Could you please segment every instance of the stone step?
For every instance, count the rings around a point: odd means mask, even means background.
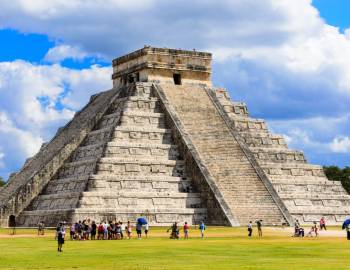
[[[251,147],[265,147],[278,148],[287,149],[287,145],[285,141],[283,136],[279,135],[271,134],[267,132],[243,131],[245,132],[241,131],[240,134],[243,139],[248,146]]]
[[[338,215],[349,216],[350,214],[350,208],[344,208],[346,209],[338,208],[337,208],[333,206],[326,207],[326,206],[317,207],[316,205],[315,207],[309,206],[297,206],[293,207],[289,207],[291,214],[296,215],[300,214],[302,215],[306,215],[310,214],[319,216],[318,217],[317,219],[312,219],[318,221],[322,216],[329,215]],[[344,222],[345,219],[340,220]]]
[[[110,114],[104,115],[97,126],[101,129],[105,128],[109,126],[113,126],[117,125],[121,117],[121,108],[117,108],[119,109]]]
[[[293,200],[297,199],[306,200],[347,200],[349,203],[349,207],[350,205],[350,195],[348,194],[338,194],[336,193],[330,194],[316,193],[318,192],[313,193],[311,192],[299,193],[283,192],[279,192],[280,197],[285,200],[293,199]]]
[[[65,163],[59,170],[58,174],[58,178],[64,178],[76,176],[89,174],[94,172],[97,160],[98,159],[92,158],[94,159],[89,159]]]
[[[121,140],[134,141],[140,142],[138,141],[148,141],[156,143],[163,143],[167,144],[171,143],[171,131],[170,129],[158,128],[134,126],[119,126],[114,130],[113,141]]]
[[[141,126],[156,127],[165,128],[165,123],[164,114],[160,113],[148,112],[143,112],[131,110],[124,112],[122,117],[121,120],[121,125],[132,125]]]
[[[160,112],[159,99],[155,97],[149,97],[149,98],[142,96],[129,96],[125,102],[124,107],[124,111],[131,110],[136,110],[150,112]]]
[[[151,160],[147,157],[104,157],[99,159],[99,165],[116,164],[128,164],[149,165],[161,165],[174,166],[178,165],[179,166],[183,166],[185,161],[181,160],[171,160],[164,158],[158,157]]]
[[[95,158],[99,158],[102,154],[104,149],[105,143],[103,142],[99,142],[95,144],[79,146],[75,152],[73,154],[71,158],[71,161],[82,161],[88,159]]]
[[[96,192],[84,192],[83,196],[79,201],[79,206],[83,208],[98,207],[114,207],[118,208],[119,206],[124,207],[133,208],[144,207],[151,208],[149,207],[156,208],[182,207],[185,208],[198,208],[202,207],[201,203],[201,199],[198,194],[192,193],[182,193],[188,196],[178,196],[182,194],[180,193],[175,193],[167,195],[159,195],[163,193],[158,192],[158,195],[155,195],[150,192],[148,194],[144,192],[140,194],[137,192],[123,192],[122,194],[118,193],[118,196],[109,193],[102,196]]]
[[[106,150],[104,156],[106,157],[119,156],[123,155],[125,157],[136,156],[140,156],[152,158],[161,156],[167,159],[177,159],[179,155],[177,149],[177,145],[168,144],[164,144],[148,142],[139,142],[117,141],[107,143]]]
[[[324,176],[324,172],[322,166],[309,164],[295,163],[274,163],[262,161],[260,161],[259,164],[264,170],[267,174],[272,175],[278,175],[307,176]]]
[[[342,194],[346,195],[348,194],[344,188],[340,185],[335,185],[337,186],[331,185],[308,185],[304,184],[302,185],[298,185],[292,184],[288,185],[282,184],[284,185],[278,185],[274,184],[275,190],[279,193],[283,192],[287,192],[292,194],[297,193],[304,193],[319,194],[321,193],[326,195],[333,194]]]
[[[306,160],[304,156],[303,152],[299,151],[286,149],[276,148],[271,148],[253,147],[248,148],[250,149],[259,163],[262,159],[262,161],[280,163],[288,162],[289,163],[306,163]]]
[[[71,192],[79,191],[83,191],[89,178],[90,174],[82,174],[84,175],[80,175],[72,177],[62,178],[56,179],[52,179],[44,190],[42,194],[49,194],[68,191]]]
[[[324,176],[312,176],[314,175],[309,176],[309,175],[305,176],[285,175],[269,175],[269,178],[272,183],[280,185],[284,184],[299,185],[303,184],[308,185],[332,185],[341,186],[341,182],[339,181],[333,181],[329,180]]]
[[[174,176],[154,175],[121,175],[105,174],[107,175],[101,174],[94,174],[90,176],[90,179],[98,181],[114,182],[125,181],[133,181],[154,182],[177,182],[175,183],[182,181],[191,181],[189,180],[191,179]]]
[[[115,126],[113,125],[112,125],[99,129],[91,131],[87,136],[87,137],[84,142],[84,145],[90,145],[100,143],[109,140]]]

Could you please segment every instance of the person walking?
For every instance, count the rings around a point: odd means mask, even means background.
[[[251,237],[252,235],[253,229],[253,225],[251,220],[248,225],[248,237]]]
[[[64,243],[65,231],[65,225],[64,227],[62,223],[60,223],[59,226],[58,234],[57,235],[58,247],[57,251],[60,252],[62,252],[62,247]]]
[[[199,229],[201,233],[201,237],[203,240],[204,236],[204,232],[206,228],[205,223],[204,225],[204,221],[201,221],[199,227]]]
[[[261,237],[262,237],[262,220],[261,219],[257,221],[256,221],[258,232],[258,236]]]
[[[325,229],[323,230],[327,230],[326,227],[326,222],[324,217],[323,216],[320,220],[320,230]]]
[[[350,240],[350,223],[346,226],[347,236],[347,240]]]
[[[188,223],[186,221],[183,228],[184,232],[184,239],[188,239],[189,227]]]

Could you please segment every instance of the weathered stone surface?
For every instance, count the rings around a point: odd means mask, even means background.
[[[329,181],[325,176],[321,166],[307,164],[303,153],[298,151],[289,150],[281,136],[270,134],[267,129],[266,125],[262,124],[263,131],[255,126],[249,126],[249,123],[256,123],[255,119],[250,118],[245,109],[236,110],[237,102],[232,102],[227,92],[223,89],[217,89],[215,93],[231,120],[235,123],[239,132],[273,185],[279,196],[284,202],[290,213],[302,223],[309,223],[319,220],[323,215],[329,224],[338,224],[344,221],[350,215],[350,196],[341,185],[340,182]]]

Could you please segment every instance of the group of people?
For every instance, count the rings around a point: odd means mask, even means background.
[[[70,235],[70,240],[113,240],[130,239],[132,238],[133,226],[129,220],[124,227],[122,222],[111,221],[107,222],[101,222],[98,224],[94,221],[87,220],[79,221],[70,225],[69,227]],[[65,222],[60,222],[56,228],[56,238],[58,242],[58,251],[62,253],[62,247],[65,241],[66,230],[68,226]],[[138,219],[135,225],[138,240],[142,238],[142,231],[144,231],[145,237],[148,238],[149,228],[148,222],[142,222]],[[167,232],[171,231],[170,238],[173,239],[180,239],[180,227],[177,222],[174,222]],[[188,239],[190,226],[186,221],[183,226],[184,239]],[[198,227],[201,234],[201,238],[204,238],[204,233],[206,228],[204,223],[202,220]],[[38,223],[38,233],[43,231],[43,222]]]
[[[178,224],[177,222],[174,222],[170,228],[166,231],[169,232],[170,230],[170,239],[179,239],[180,237],[180,232],[181,228]],[[186,221],[183,226],[183,229],[184,239],[188,239],[189,237],[189,231],[190,227],[188,223]],[[204,221],[201,221],[198,227],[200,231],[202,240],[204,238],[204,234],[206,227],[204,223]]]
[[[262,237],[262,222],[263,222],[261,219],[256,221],[256,225],[258,232],[258,236],[261,237]],[[253,232],[253,223],[251,220],[248,224],[248,237],[251,237]]]
[[[313,222],[313,224],[308,233],[306,236],[310,236],[311,238],[314,234],[316,238],[317,236],[318,238],[319,232],[318,234],[319,230],[327,230],[326,223],[326,221],[324,217],[322,217],[319,222],[319,228],[316,221]],[[305,235],[305,233],[304,228],[301,227],[299,222],[296,218],[294,225],[294,237],[304,237]]]
[[[70,225],[69,228],[70,236],[70,240],[118,240],[126,238],[127,239],[131,239],[132,235],[132,230],[133,226],[129,220],[124,227],[122,222],[113,221],[96,223],[95,221],[90,221],[88,218],[87,220],[79,221]],[[140,225],[138,222],[136,225],[136,230],[138,238],[140,239],[142,234],[142,228],[144,228],[144,232],[147,239],[149,228],[149,223]],[[56,228],[56,239],[58,239],[59,231],[65,231],[67,226],[66,226],[65,222],[60,222]]]

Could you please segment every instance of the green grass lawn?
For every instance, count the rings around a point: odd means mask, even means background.
[[[192,239],[169,240],[165,228],[151,228],[151,237],[147,239],[137,240],[74,241],[67,240],[64,245],[62,254],[57,252],[56,242],[53,238],[53,231],[48,231],[45,237],[37,237],[34,230],[18,230],[16,237],[8,236],[8,229],[0,229],[0,269],[142,269],[277,269],[318,269],[338,269],[350,269],[350,241],[339,237],[322,236],[318,238],[306,238],[302,239],[290,237],[289,233],[274,229],[265,228],[263,238],[259,239],[256,235],[251,239],[247,239],[245,228],[207,227],[206,239],[200,239],[198,230],[192,229],[191,233]]]

